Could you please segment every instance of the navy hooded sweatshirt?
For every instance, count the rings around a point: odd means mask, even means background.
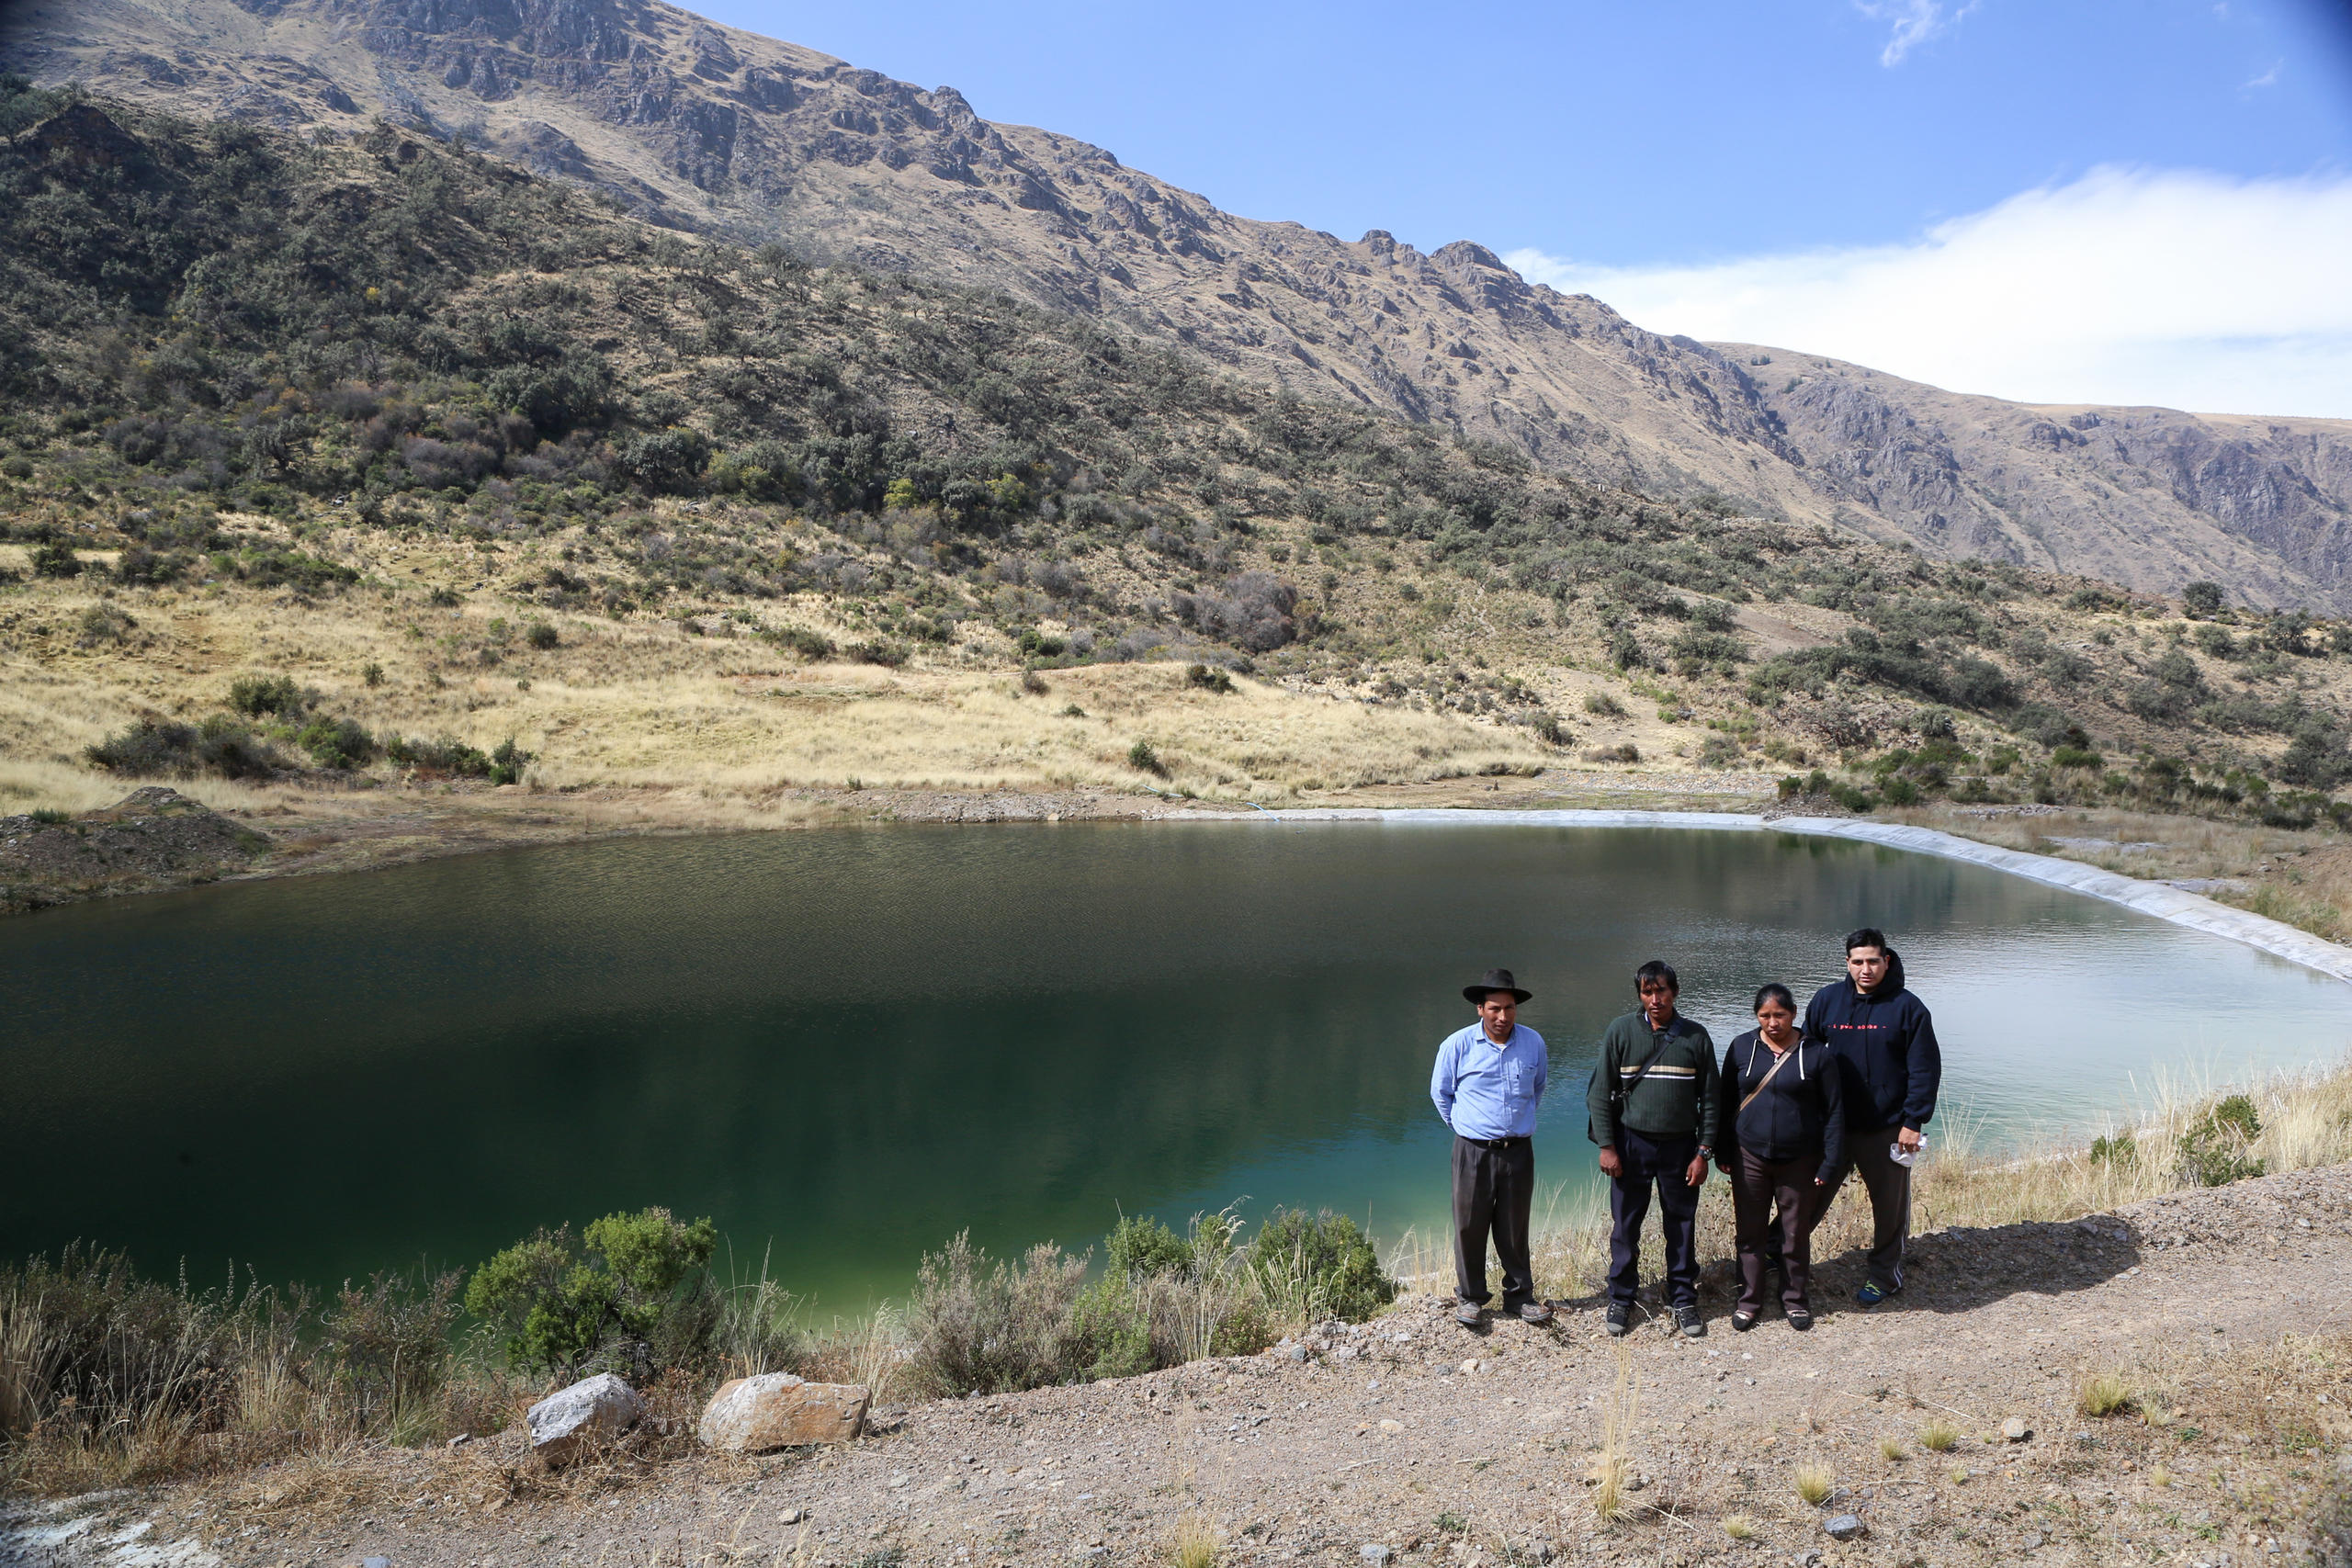
[[[1853,1133],[1899,1126],[1919,1131],[1932,1119],[1940,1078],[1940,1053],[1928,1010],[1905,987],[1901,957],[1890,948],[1888,972],[1874,991],[1863,996],[1848,977],[1820,988],[1807,1005],[1803,1025],[1804,1037],[1826,1045],[1844,1065],[1845,1126]]]

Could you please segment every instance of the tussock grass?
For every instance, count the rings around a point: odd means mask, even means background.
[[[1899,1439],[1890,1437],[1880,1440],[1879,1450],[1881,1457],[1890,1462],[1899,1462],[1907,1459],[1909,1455]]]
[[[1743,1542],[1756,1538],[1759,1532],[1758,1525],[1750,1517],[1744,1515],[1731,1515],[1721,1520],[1721,1526],[1726,1535],[1732,1540]]]
[[[1956,1449],[1961,1434],[1958,1427],[1947,1421],[1938,1419],[1928,1423],[1919,1430],[1918,1438],[1920,1445],[1929,1452],[1945,1453]]]
[[[1639,1378],[1629,1346],[1621,1340],[1615,1348],[1615,1379],[1603,1419],[1600,1452],[1592,1471],[1594,1513],[1605,1526],[1626,1517],[1632,1510],[1627,1501],[1633,1435],[1638,1414]]]
[[[2135,1404],[2135,1393],[2131,1384],[2122,1374],[2111,1371],[2086,1374],[2077,1387],[2076,1407],[2080,1414],[2096,1418],[2127,1413]]]
[[[1224,1539],[1205,1514],[1194,1509],[1181,1516],[1171,1529],[1166,1556],[1170,1568],[1214,1568],[1223,1560]]]
[[[1810,1506],[1817,1506],[1826,1500],[1835,1486],[1834,1472],[1825,1464],[1805,1464],[1798,1467],[1793,1475],[1794,1489],[1801,1500]]]

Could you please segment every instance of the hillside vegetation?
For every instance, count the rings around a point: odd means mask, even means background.
[[[75,805],[112,776],[706,784],[749,792],[851,784],[1109,785],[1237,798],[1558,767],[1724,769],[1785,777],[1780,792],[1858,809],[1930,798],[2100,802],[2309,824],[2341,816],[2349,625],[2229,609],[2204,585],[2183,604],[2007,566],[1935,563],[1909,547],[1546,476],[1516,451],[1238,381],[1191,357],[995,296],[680,237],[458,147],[390,127],[315,146],[236,124],[198,126],[12,81],[0,87],[0,504],[16,558],[0,605],[0,790]]]

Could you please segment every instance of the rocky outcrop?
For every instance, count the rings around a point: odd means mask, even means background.
[[[560,1468],[628,1431],[644,1416],[646,1406],[639,1393],[617,1376],[606,1372],[576,1382],[531,1405],[526,1416],[534,1452],[549,1465]]]
[[[851,1442],[860,1435],[870,1403],[870,1391],[863,1385],[814,1383],[789,1373],[773,1373],[725,1382],[707,1404],[697,1431],[705,1445],[730,1451],[758,1453],[787,1447]]]
[[[1426,254],[1378,230],[1352,243],[1293,223],[1242,220],[1070,137],[984,120],[954,88],[921,89],[797,46],[718,26],[656,0],[187,0],[170,8],[106,7],[23,9],[0,28],[0,64],[198,115],[249,118],[312,133],[363,130],[376,115],[477,140],[537,172],[595,184],[655,222],[785,243],[811,260],[919,272],[996,289],[1196,350],[1233,371],[1314,396],[1356,402],[1517,447],[1545,468],[1658,494],[1714,494],[1749,511],[1849,526],[1950,555],[1987,554],[2161,590],[2211,576],[2256,599],[2352,607],[2352,422],[2233,422],[2154,410],[2046,410],[1949,394],[1800,353],[1663,336],[1629,322],[1600,301],[1527,284],[1483,245],[1460,241]]]

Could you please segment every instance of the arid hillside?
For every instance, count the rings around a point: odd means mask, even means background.
[[[1295,224],[1242,220],[1070,137],[984,120],[952,87],[926,90],[644,0],[39,0],[9,9],[0,62],[50,85],[73,80],[154,107],[314,133],[360,133],[378,118],[473,141],[533,171],[591,183],[666,226],[781,241],[804,260],[978,285],[1192,350],[1251,378],[1516,446],[1546,469],[1668,498],[1722,497],[1743,512],[1915,540],[1929,552],[2084,573],[2154,592],[2211,578],[2258,605],[2352,605],[2352,434],[2341,421],[2222,419],[2154,410],[2041,410],[1939,392],[1791,351],[1722,348],[1643,331],[1599,301],[1529,286],[1479,244],[1459,241],[1427,255],[1377,230],[1352,243]]]

